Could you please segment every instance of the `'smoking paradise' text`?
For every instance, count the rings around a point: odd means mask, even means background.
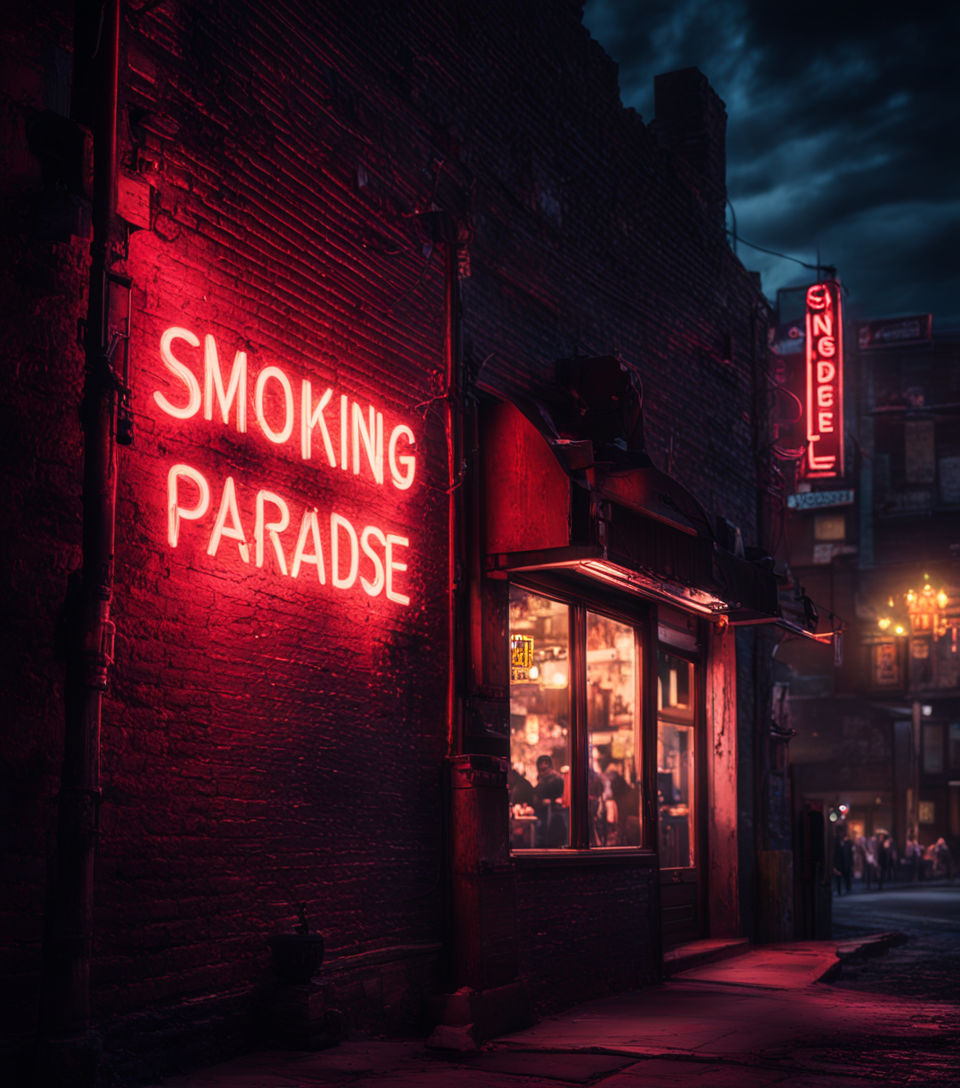
[[[172,389],[154,391],[153,400],[166,416],[179,422],[197,417],[224,424],[245,435],[251,422],[271,444],[294,447],[302,459],[369,480],[375,486],[407,492],[416,477],[416,440],[413,430],[403,422],[386,429],[383,414],[371,405],[363,405],[329,387],[315,393],[310,379],[295,381],[285,369],[275,365],[261,367],[254,380],[246,351],[237,350],[225,380],[216,338],[208,333],[201,338],[189,329],[177,326],[166,329],[160,339],[160,358],[173,381]],[[343,514],[332,510],[322,516],[316,507],[297,507],[272,490],[260,489],[250,497],[231,474],[218,481],[210,472],[181,462],[169,467],[166,490],[167,540],[172,548],[178,547],[186,531],[202,530],[208,557],[223,557],[228,549],[241,561],[295,580],[309,570],[319,585],[343,591],[359,588],[370,597],[383,596],[395,603],[408,606],[411,598],[397,586],[397,578],[409,568],[404,559],[410,539],[373,524],[357,525]]]

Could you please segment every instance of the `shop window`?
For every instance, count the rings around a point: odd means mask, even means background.
[[[637,631],[631,624],[591,610],[578,603],[550,598],[514,585],[510,589],[510,655],[511,766],[509,774],[511,846],[515,849],[539,848],[641,846],[639,728],[639,656]]]
[[[935,433],[934,420],[930,419],[906,420],[905,427],[905,475],[907,484],[919,484],[932,483],[934,479],[934,465]]]
[[[819,541],[844,541],[846,530],[845,516],[841,514],[831,514],[829,515],[817,515],[814,519],[814,540]]]
[[[633,627],[604,616],[588,612],[586,661],[588,742],[590,754],[588,793],[591,846],[640,845],[640,831],[637,692],[638,686],[636,639]]]
[[[939,774],[944,770],[943,751],[943,731],[941,723],[924,723],[923,728],[923,769],[926,774]]]
[[[949,726],[949,764],[951,769],[956,769],[960,768],[960,722],[951,722]]]
[[[660,864],[662,868],[682,868],[695,866],[695,807],[696,803],[695,782],[696,755],[695,748],[694,663],[662,648],[658,656],[657,701],[658,705],[657,786],[659,813],[659,844]]]

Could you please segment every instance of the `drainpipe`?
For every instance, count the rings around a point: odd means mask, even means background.
[[[118,342],[109,343],[109,279],[112,260],[117,154],[117,98],[119,46],[119,0],[76,5],[76,97],[93,106],[76,119],[93,127],[94,163],[91,260],[87,319],[84,339],[85,377],[81,417],[84,441],[82,561],[77,618],[70,633],[64,751],[58,806],[56,857],[45,926],[41,1010],[41,1075],[50,1075],[53,1062],[59,1084],[92,1084],[100,1045],[91,1032],[90,977],[93,930],[94,866],[99,827],[101,707],[113,650],[112,600],[117,475],[114,433],[118,385],[110,361]]]
[[[461,353],[461,311],[458,226],[453,216],[446,212],[443,217],[444,291],[444,382],[445,428],[447,452],[448,623],[448,657],[446,698],[447,754],[452,757],[462,751],[462,678],[464,658],[464,611],[463,606],[465,565],[463,557],[463,399]]]

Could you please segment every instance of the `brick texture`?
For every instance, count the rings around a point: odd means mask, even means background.
[[[102,724],[103,805],[97,876],[94,1014],[121,1047],[167,1055],[168,1064],[199,1057],[196,1024],[211,1024],[207,1053],[232,1044],[268,969],[266,936],[293,923],[299,901],[326,940],[330,969],[356,955],[366,965],[340,987],[395,1009],[438,968],[390,966],[390,948],[437,945],[444,936],[443,799],[447,477],[443,425],[443,267],[422,212],[471,207],[470,278],[463,281],[464,358],[469,376],[504,397],[536,394],[559,358],[616,353],[642,377],[649,454],[715,512],[757,540],[755,421],[764,336],[756,281],[733,256],[717,222],[640,117],[619,105],[615,67],[580,24],[580,5],[566,0],[495,0],[490,4],[173,2],[123,7],[120,168],[149,187],[151,229],[129,230],[122,269],[133,281],[130,356],[136,443],[120,453],[115,610],[117,654]],[[64,710],[55,627],[78,555],[81,361],[73,343],[85,296],[86,240],[81,227],[44,241],[36,209],[52,198],[25,128],[58,85],[47,70],[70,49],[69,16],[56,4],[35,3],[7,33],[18,64],[4,75],[5,231],[17,269],[4,272],[3,310],[12,324],[3,398],[7,521],[4,754],[13,879],[3,941],[14,965],[13,1035],[28,1033],[37,971],[44,856],[49,851]],[[522,964],[544,1003],[551,980],[568,996],[585,977],[597,993],[654,978],[652,870],[603,868],[579,874],[525,869],[517,887]],[[407,491],[327,465],[314,434],[314,458],[268,440],[254,418],[254,380],[271,365],[288,376],[297,402],[302,380],[383,413],[385,431],[404,424],[415,434],[416,480]],[[329,513],[410,541],[396,584],[410,604],[318,583],[315,566],[285,577],[268,538],[262,568],[229,535],[208,555],[213,520],[228,476],[236,482],[237,514],[252,549],[258,490],[282,495],[294,520],[282,537],[289,567],[302,512],[315,508],[329,565]],[[237,350],[248,354],[250,425],[163,412],[154,393],[183,408],[189,392],[161,359],[161,338],[172,326],[215,339],[225,378]],[[178,463],[197,469],[212,487],[209,515],[180,521],[177,547],[168,543],[168,472]],[[178,340],[173,352],[203,382],[203,349]],[[263,411],[276,429],[285,415],[274,378]]]

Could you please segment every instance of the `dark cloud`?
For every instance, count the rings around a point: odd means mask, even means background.
[[[854,314],[863,317],[932,310],[937,327],[960,324],[960,143],[956,134],[960,83],[955,55],[960,36],[960,4],[837,3],[819,6],[774,3],[769,0],[685,0],[646,3],[641,0],[587,0],[583,21],[620,66],[621,95],[649,122],[653,117],[653,78],[658,73],[695,65],[703,71],[727,105],[728,190],[741,238],[813,263],[819,260],[837,266]],[[743,262],[761,272],[766,292],[805,281],[809,274],[793,263],[740,246]]]

